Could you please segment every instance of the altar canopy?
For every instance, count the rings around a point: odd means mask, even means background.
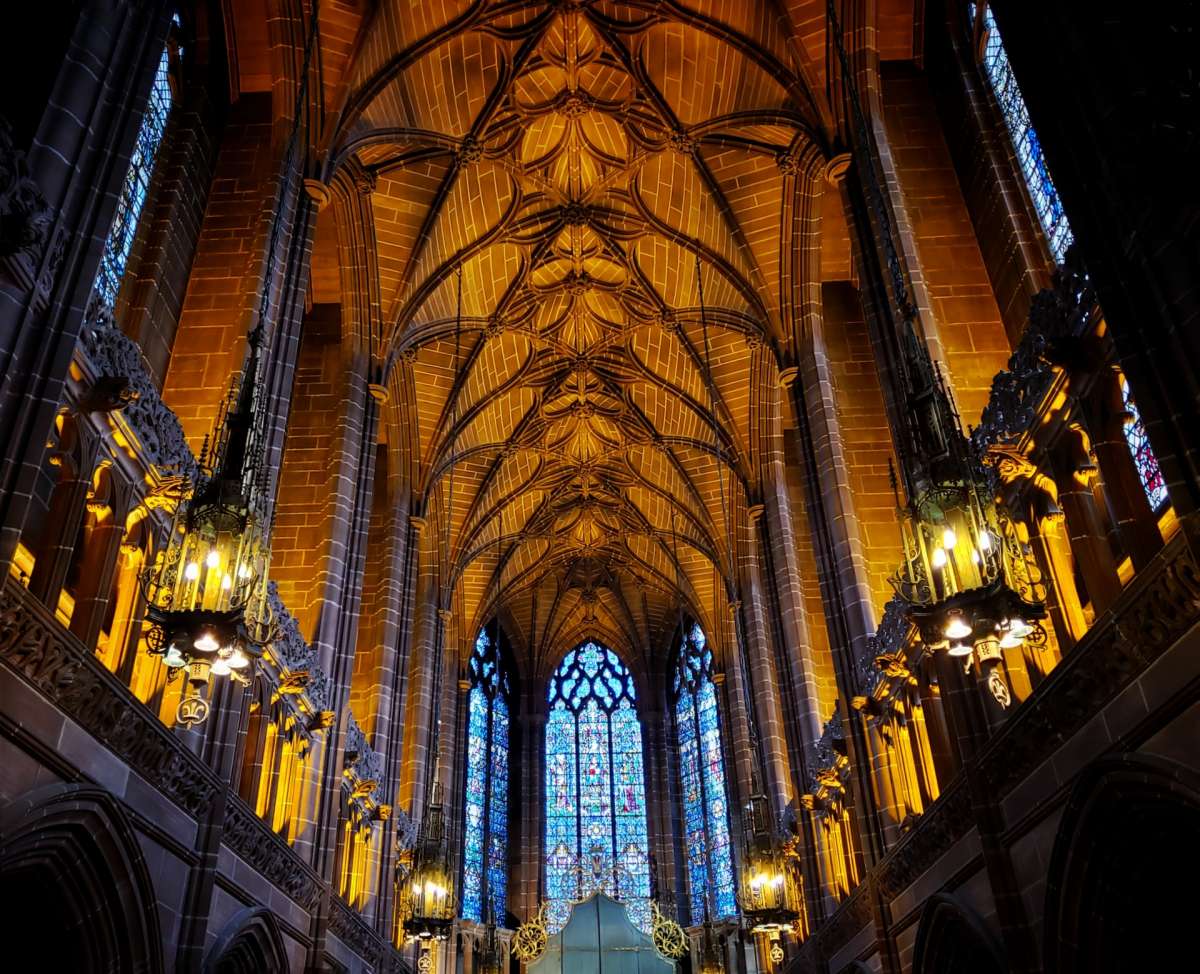
[[[641,931],[631,922],[623,905],[602,893],[595,893],[586,900],[573,906],[570,917],[561,931],[549,938],[544,953],[529,966],[529,974],[674,974],[677,965],[657,952],[650,937]]]

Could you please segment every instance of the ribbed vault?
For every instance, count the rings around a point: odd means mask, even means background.
[[[723,574],[736,532],[723,510],[743,511],[757,491],[763,404],[778,381],[777,355],[795,330],[792,196],[818,142],[818,113],[774,3],[702,2],[412,3],[384,0],[365,29],[347,74],[334,161],[369,197],[369,233],[360,234],[372,301],[363,301],[376,353],[400,397],[411,486],[434,534],[456,613],[470,632],[498,610],[517,645],[531,645],[540,660],[593,634],[619,649],[653,646],[674,624],[678,598],[715,633],[725,616]]]

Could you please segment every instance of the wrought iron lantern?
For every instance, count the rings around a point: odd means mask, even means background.
[[[891,580],[927,646],[944,648],[953,656],[968,656],[973,652],[985,659],[999,657],[999,650],[1019,646],[1037,631],[1035,622],[1045,615],[1045,589],[1035,561],[1004,507],[995,501],[984,476],[971,476],[969,464],[962,464],[965,474],[960,479],[935,483],[918,493],[901,512],[901,528],[905,559]]]
[[[214,675],[249,682],[246,673],[272,638],[273,622],[267,599],[266,571],[269,557],[264,492],[258,480],[257,443],[253,433],[254,384],[259,358],[259,337],[251,338],[251,353],[240,383],[225,401],[211,444],[207,443],[200,459],[201,473],[191,495],[178,503],[166,546],[140,578],[146,602],[147,644],[150,652],[161,657],[171,679],[186,671],[188,687],[177,710],[177,721],[191,725],[204,722],[210,707],[202,692]]]
[[[399,902],[405,939],[409,943],[418,942],[424,946],[447,939],[455,916],[456,906],[440,785],[435,782],[431,801],[421,821],[409,871],[401,880]]]
[[[739,881],[739,900],[743,916],[753,933],[776,933],[792,929],[803,913],[802,886],[793,855],[775,833],[768,798],[760,791],[756,791],[747,808],[746,838]]]

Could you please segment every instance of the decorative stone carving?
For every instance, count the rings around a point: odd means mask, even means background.
[[[384,944],[372,928],[356,913],[341,900],[334,897],[329,918],[331,932],[346,946],[361,957],[376,965],[380,962],[385,951]]]
[[[156,469],[162,479],[178,477],[194,482],[199,477],[199,469],[176,415],[162,400],[147,368],[138,345],[116,327],[111,308],[94,295],[85,317],[81,338],[81,347],[97,377],[96,382],[111,386],[124,380],[123,405],[118,406],[123,421],[135,437],[137,453]]]
[[[357,829],[367,829],[378,816],[376,811],[381,805],[381,796],[379,785],[383,777],[383,756],[372,748],[355,717],[350,713],[345,745],[343,777],[343,787],[348,793],[351,817]]]
[[[14,146],[10,124],[0,117],[0,273],[22,288],[32,287],[49,238],[52,222],[52,213],[37,183],[29,173],[25,153]]]
[[[187,813],[200,820],[208,814],[220,786],[214,774],[182,745],[141,702],[136,699],[75,637],[65,630],[15,579],[5,579],[0,612],[0,659],[24,679]]]
[[[1008,368],[995,376],[987,405],[983,411],[980,424],[971,434],[971,444],[980,458],[994,447],[1016,440],[1031,427],[1053,380],[1056,366],[1064,362],[1070,342],[1084,333],[1097,311],[1097,302],[1076,249],[1071,247],[1064,263],[1055,271],[1053,286],[1038,293],[1031,303],[1028,325],[1008,363]]]
[[[239,799],[231,795],[228,799],[228,807],[223,834],[223,842],[253,869],[307,911],[315,910],[320,900],[321,884],[317,876],[290,846],[263,823],[261,819]]]
[[[1046,741],[1065,741],[1078,731],[1137,676],[1200,619],[1200,565],[1195,552],[1197,541],[1190,525],[1174,537],[1153,562],[1137,575],[1107,615],[1085,636],[1083,642],[1058,665],[1033,696],[1011,714],[1001,732],[989,744],[979,764],[990,793],[1001,798],[1045,759]]]
[[[878,876],[879,889],[885,898],[892,899],[909,886],[936,862],[948,849],[968,832],[974,823],[970,795],[966,781],[960,777],[951,784],[925,813],[916,825],[900,842],[884,862]]]
[[[285,683],[294,689],[301,689],[311,710],[319,713],[329,708],[330,688],[328,677],[316,664],[316,650],[303,638],[297,621],[282,601],[275,583],[271,581],[268,585],[268,606],[275,623],[276,636],[270,647],[270,654],[280,668],[280,682],[281,690]]]

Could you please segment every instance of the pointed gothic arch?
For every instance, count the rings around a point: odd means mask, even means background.
[[[275,916],[264,907],[242,909],[236,913],[227,921],[210,950],[204,964],[203,974],[287,974],[289,967],[283,942]]]
[[[943,892],[930,897],[923,909],[914,947],[913,974],[956,974],[967,971],[977,974],[1004,974],[1008,969],[996,938],[983,919],[972,907],[951,894]]]
[[[133,826],[118,800],[104,789],[87,784],[60,783],[31,792],[0,810],[0,933],[9,933],[5,942],[35,947],[41,969],[120,974],[157,974],[164,969],[156,896]]]
[[[1200,868],[1200,853],[1195,840],[1200,831],[1200,773],[1170,760],[1142,754],[1127,754],[1098,760],[1080,775],[1064,812],[1050,861],[1045,902],[1044,969],[1051,974],[1107,974],[1128,970],[1155,970],[1157,960],[1166,961],[1165,970],[1193,952],[1194,899],[1174,891]]]

